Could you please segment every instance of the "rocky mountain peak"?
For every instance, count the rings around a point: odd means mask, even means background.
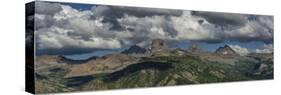
[[[159,56],[166,55],[167,55],[169,49],[168,48],[165,42],[163,41],[165,40],[159,39],[154,39],[152,42],[151,48],[152,56],[156,56],[161,55]]]
[[[228,57],[241,56],[239,54],[232,49],[229,45],[224,45],[226,46],[220,47],[214,52],[217,54],[223,56]]]
[[[146,52],[147,50],[146,49],[136,45],[134,45],[129,48],[121,52],[121,53],[126,54],[142,54]]]
[[[228,45],[224,45],[224,48],[233,49]]]
[[[163,41],[165,40],[159,39],[156,39],[152,40],[152,49],[160,49],[167,48],[167,46],[165,42]]]
[[[194,43],[190,44],[192,45],[186,50],[190,53],[193,54],[199,54],[206,53],[206,51],[201,48],[198,44]]]

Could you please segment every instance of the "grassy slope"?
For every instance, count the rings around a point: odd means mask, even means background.
[[[72,79],[66,79],[62,77],[67,73],[67,69],[63,72],[47,75],[48,79],[43,79],[35,81],[38,86],[37,89],[37,93],[62,92],[74,91],[87,90],[97,90],[116,89],[125,88],[148,87],[162,86],[173,85],[196,84],[207,83],[221,82],[238,81],[248,80],[265,79],[269,79],[273,78],[273,67],[260,72],[262,74],[272,72],[266,75],[256,75],[252,74],[255,73],[257,68],[255,68],[256,64],[253,63],[253,61],[246,59],[237,61],[234,65],[216,62],[204,61],[196,57],[192,56],[164,56],[162,57],[157,57],[143,58],[139,63],[131,65],[127,67],[122,70],[109,74],[104,74],[92,75],[93,79],[87,80],[82,78]],[[70,83],[80,83],[80,81],[86,81],[77,86],[69,86]],[[270,63],[270,61],[262,61],[266,63]]]
[[[142,60],[146,62],[148,61],[153,62],[162,62],[162,64],[172,64],[172,68],[166,69],[167,70],[148,69],[144,69],[131,73],[126,74],[116,80],[110,81],[105,81],[106,77],[102,77],[98,79],[92,81],[81,88],[83,90],[91,90],[96,89],[94,90],[111,89],[125,88],[144,87],[172,85],[195,84],[202,83],[225,82],[232,81],[237,81],[248,80],[253,79],[246,76],[242,73],[233,68],[234,66],[227,64],[212,62],[205,62],[196,57],[190,56],[185,56],[179,57],[174,56],[171,56],[167,57],[162,57],[146,58]]]

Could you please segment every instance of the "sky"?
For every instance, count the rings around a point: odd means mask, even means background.
[[[36,8],[34,17],[35,21],[36,43],[37,55],[47,54],[58,55],[65,55],[76,58],[85,58],[94,55],[101,56],[107,54],[119,52],[135,44],[148,49],[152,39],[164,39],[171,48],[188,48],[192,42],[198,43],[200,47],[208,51],[213,52],[218,48],[227,44],[241,55],[245,55],[252,52],[259,53],[269,53],[273,52],[273,16],[260,15],[227,13],[209,12],[200,11],[178,10],[147,8],[113,6],[69,3],[68,3],[62,3],[37,1],[35,5]]]

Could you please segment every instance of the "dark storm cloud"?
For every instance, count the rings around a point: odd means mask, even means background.
[[[273,41],[273,22],[273,17],[271,16],[256,16],[256,20],[250,20],[242,27],[235,30],[230,31],[226,31],[224,32],[228,35],[225,37],[229,37],[229,39],[233,40],[237,40],[242,42],[255,41],[262,41],[266,43],[272,43]]]
[[[147,8],[133,7],[129,7],[113,6],[95,6],[97,7],[93,7],[92,10],[96,16],[112,17],[112,19],[114,19],[124,17],[124,15],[129,15],[139,17],[153,16],[157,15],[174,16],[180,16],[182,13],[182,11],[180,10],[161,9],[155,8]]]
[[[246,15],[237,14],[229,13],[223,13],[207,12],[202,12],[194,11],[193,10],[192,15],[199,16],[204,18],[211,23],[212,23],[219,26],[228,27],[236,27],[234,28],[243,26],[247,23],[248,19],[248,16]]]
[[[45,54],[52,55],[65,55],[80,54],[92,52],[103,50],[107,50],[105,49],[94,49],[90,48],[92,49],[86,48],[65,48],[63,49],[37,49],[36,55],[47,55]]]
[[[56,25],[56,22],[54,18],[53,17],[53,16],[48,15],[44,15],[44,19],[40,19],[37,17],[35,19],[35,24],[36,22],[35,29],[45,28],[48,28],[54,25],[55,23]],[[35,15],[37,16],[39,15]]]
[[[122,30],[123,29],[119,23],[118,23],[117,19],[120,18],[124,17],[126,15],[138,17],[142,17],[159,16],[179,16],[183,13],[182,12],[181,10],[172,10],[166,9],[148,8],[130,7],[112,6],[95,6],[97,7],[93,7],[92,10],[93,11],[95,16],[97,16],[104,17],[103,21],[105,22],[109,22],[113,25],[111,29],[116,30]]]
[[[42,2],[36,2],[35,5],[35,9],[36,7],[35,11],[36,13],[41,14],[49,15],[53,15],[58,12],[62,10],[61,6],[59,5],[61,4],[56,3]]]
[[[255,15],[242,14],[226,13],[204,12],[203,12],[193,11],[192,14],[193,16],[197,16],[205,18],[207,21],[215,25],[216,27],[217,28],[223,32],[219,33],[224,35],[220,35],[219,37],[223,39],[220,40],[230,40],[243,42],[256,41],[262,41],[266,43],[269,43],[273,41],[273,16]]]

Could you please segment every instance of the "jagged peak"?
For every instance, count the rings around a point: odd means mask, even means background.
[[[230,46],[226,44],[227,45],[222,46],[224,47],[220,47],[214,52],[217,54],[227,56],[239,56],[239,54],[230,47]]]
[[[139,53],[145,53],[147,50],[146,49],[139,46],[135,44],[136,45],[133,45],[127,49],[121,52],[121,53],[126,54]]]

